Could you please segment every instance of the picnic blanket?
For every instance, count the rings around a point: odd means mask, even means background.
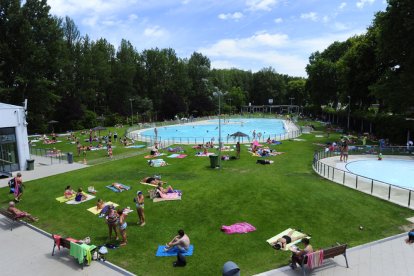
[[[100,209],[98,210],[96,206],[94,206],[86,210],[94,214],[95,215],[99,214],[100,213],[102,209]],[[119,206],[119,205],[110,201],[106,202],[104,206],[113,205],[115,208]]]
[[[184,154],[172,154],[166,157],[169,158],[177,158],[181,159],[186,157],[188,155]]]
[[[144,145],[131,145],[129,146],[124,147],[127,148],[133,148],[137,149],[138,148],[142,148],[146,146]]]
[[[169,164],[162,159],[152,159],[154,160],[150,160],[149,159],[148,164],[153,167],[159,167],[166,166]]]
[[[169,193],[165,194],[162,198],[157,198],[157,197],[153,199],[153,202],[169,201],[174,200],[181,200],[181,193],[177,193],[175,192],[173,193]]]
[[[271,238],[266,241],[267,242],[271,245],[283,236],[288,234],[288,233],[294,229],[291,228],[289,228],[287,229],[275,236]],[[289,244],[286,244],[285,248],[281,248],[281,250],[287,251],[289,250],[291,246],[295,245],[301,242],[301,239],[297,239],[299,240],[294,241]],[[298,231],[294,231],[292,235],[292,238],[294,238],[302,234],[304,234]],[[309,235],[308,237],[307,235],[306,238],[310,239]]]
[[[246,233],[251,232],[256,230],[256,228],[250,224],[246,222],[242,222],[240,223],[236,223],[232,225],[228,226],[223,225],[220,230],[227,234],[242,233]]]
[[[109,185],[105,187],[115,192],[120,192],[118,189],[111,185]],[[130,190],[130,187],[126,185],[120,183],[116,183],[118,184],[125,188],[125,190]]]
[[[75,201],[75,199],[74,199],[67,201],[66,200],[66,204],[74,205],[82,203],[90,200],[94,198],[95,198],[95,196],[87,194],[84,195],[86,195],[86,199],[82,201]]]
[[[178,248],[174,248],[166,252],[164,251],[165,245],[159,245],[157,250],[156,255],[158,257],[176,257],[178,252]],[[188,250],[184,253],[181,254],[185,256],[189,256],[193,255],[194,247],[193,245],[190,245]]]

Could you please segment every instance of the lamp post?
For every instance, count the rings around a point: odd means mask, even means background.
[[[132,102],[136,99],[130,98],[129,101],[130,101],[131,115],[131,125],[133,125],[133,109]]]
[[[222,149],[221,140],[222,140],[221,137],[221,97],[226,94],[221,91],[216,87],[215,88],[216,90],[217,91],[212,94],[218,97],[219,105],[218,115],[219,125],[219,142],[219,147],[218,164],[220,170],[221,168],[221,147]]]
[[[351,109],[350,111],[351,96],[347,96],[348,98],[348,113],[347,124],[347,128],[349,132],[350,122],[350,113]]]

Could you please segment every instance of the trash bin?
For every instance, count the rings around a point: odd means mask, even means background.
[[[240,276],[240,268],[234,262],[230,261],[229,261],[225,263],[223,267],[222,274],[224,276]]]
[[[210,164],[211,168],[215,168],[218,167],[218,155],[211,155],[209,156],[210,160]]]
[[[27,170],[34,170],[34,161],[36,160],[32,159],[28,159],[27,162]]]
[[[73,153],[72,152],[68,152],[67,155],[67,160],[69,164],[72,164],[73,162]]]

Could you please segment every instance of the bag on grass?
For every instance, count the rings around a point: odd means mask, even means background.
[[[176,260],[173,264],[174,267],[182,267],[186,266],[186,259],[182,253],[178,252],[177,255],[177,262]]]

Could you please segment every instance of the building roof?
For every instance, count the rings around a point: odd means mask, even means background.
[[[22,109],[25,107],[21,106],[13,105],[4,103],[0,103],[0,109]]]

